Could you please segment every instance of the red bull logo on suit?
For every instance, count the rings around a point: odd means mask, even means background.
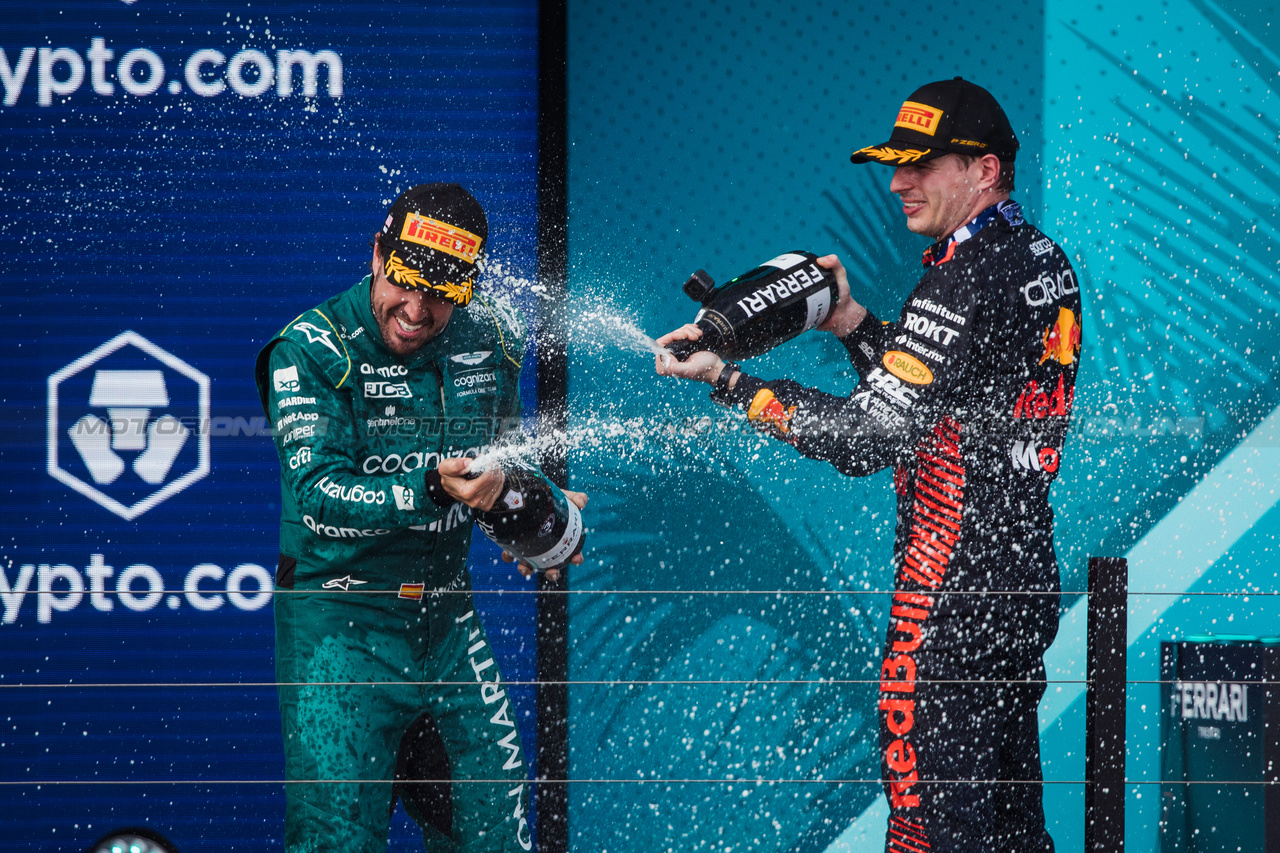
[[[1058,317],[1052,325],[1046,329],[1042,337],[1044,348],[1043,353],[1039,361],[1040,364],[1053,360],[1065,366],[1075,362],[1081,348],[1081,329],[1073,312],[1065,307],[1060,307]]]

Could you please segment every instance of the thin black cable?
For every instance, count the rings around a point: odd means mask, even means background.
[[[355,784],[359,785],[404,783],[408,782],[466,784],[510,785],[514,783],[562,785],[567,784],[649,784],[666,785],[709,784],[739,786],[755,786],[787,784],[813,784],[824,785],[869,784],[883,785],[886,781],[897,782],[901,780],[866,779],[772,779],[754,778],[732,779],[570,779],[561,780],[533,779],[516,780],[510,779],[320,779],[298,780],[273,779],[147,780],[0,780],[0,787],[115,785],[246,785]],[[1001,785],[1016,784],[1039,785],[1086,785],[1099,784],[1089,780],[946,780],[919,780],[914,784],[929,785]],[[1178,781],[1125,779],[1124,785],[1236,785],[1259,786],[1280,785],[1280,780],[1224,780],[1216,781],[1198,780]]]
[[[475,680],[457,681],[378,681],[292,682],[185,682],[168,683],[150,682],[126,683],[101,682],[91,683],[36,683],[0,684],[0,689],[31,688],[39,689],[50,688],[196,688],[241,687],[264,688],[287,687],[338,687],[361,686],[383,687],[424,686],[464,686],[478,684]],[[864,679],[790,679],[626,680],[502,681],[503,686],[536,686],[550,684],[565,685],[622,686],[703,685],[726,684],[733,685],[880,684],[881,678]],[[913,683],[922,684],[1006,684],[1089,683],[1086,679],[1068,680],[1027,679],[1011,680],[989,679],[971,680],[917,679]],[[1250,680],[1249,684],[1264,684]]]
[[[478,682],[465,681],[378,681],[282,682],[134,682],[0,683],[0,690],[44,689],[237,688],[266,689],[284,687],[348,687],[467,686]],[[720,679],[696,680],[610,680],[502,681],[502,685],[513,687],[535,687],[544,685],[627,686],[704,686],[721,684],[742,686],[797,685],[840,685],[879,684],[883,679]],[[989,684],[993,685],[1032,684],[1093,684],[1090,679],[937,679],[915,678],[914,684]],[[1134,679],[1124,681],[1125,684],[1165,684],[1200,683],[1193,679]],[[1280,685],[1280,681],[1229,679],[1215,679],[1207,683],[1238,684],[1264,686]]]
[[[719,589],[660,590],[626,589],[561,589],[541,590],[531,589],[470,589],[422,590],[422,599],[447,595],[622,595],[779,595],[890,595],[901,591],[895,589],[747,590]],[[190,594],[202,597],[227,595],[229,591],[218,589],[149,589],[143,590],[74,590],[70,589],[28,590],[22,594],[43,594],[61,596],[83,594],[141,597]],[[272,589],[235,590],[230,593],[248,597],[268,595],[401,595],[400,589]],[[1182,597],[1205,596],[1238,597],[1280,597],[1280,591],[1233,591],[1129,591],[1128,597]],[[1045,591],[1041,590],[933,590],[923,594],[934,596],[952,595],[1003,596],[1019,595],[1036,596],[1044,595],[1089,596],[1088,590]]]

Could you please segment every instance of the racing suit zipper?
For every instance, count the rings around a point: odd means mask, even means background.
[[[446,451],[446,435],[448,420],[448,416],[442,371],[437,363],[431,362],[429,366],[437,381],[440,406],[439,434],[437,451],[442,462]],[[435,552],[439,553],[442,546],[442,538],[446,532],[448,513],[438,522],[434,547]],[[429,585],[434,584],[435,578],[429,578]]]

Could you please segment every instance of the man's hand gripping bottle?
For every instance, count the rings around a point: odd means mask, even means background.
[[[472,510],[477,523],[483,533],[504,549],[538,570],[563,568],[581,551],[585,540],[583,522],[579,508],[557,487],[538,471],[512,463],[502,466],[505,477],[504,487],[490,510]]]
[[[781,255],[717,288],[704,270],[697,270],[683,286],[685,293],[703,306],[693,321],[704,333],[699,341],[675,341],[666,348],[681,362],[697,351],[711,351],[727,360],[744,359],[760,355],[825,321],[836,305],[838,292],[836,275],[816,263],[816,255],[800,250]]]

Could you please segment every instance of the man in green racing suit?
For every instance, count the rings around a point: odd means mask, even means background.
[[[372,275],[289,323],[258,355],[255,381],[272,424],[282,472],[282,518],[275,604],[276,666],[286,759],[286,846],[289,851],[385,851],[395,797],[402,799],[430,851],[510,851],[532,849],[527,815],[527,769],[512,704],[472,602],[466,559],[472,530],[470,508],[488,509],[503,487],[498,468],[468,480],[469,459],[507,430],[518,428],[521,409],[517,382],[525,344],[522,318],[503,298],[474,296],[473,282],[488,230],[480,204],[457,184],[427,184],[409,189],[394,202],[374,243]],[[438,780],[433,784],[392,784],[397,778]]]

